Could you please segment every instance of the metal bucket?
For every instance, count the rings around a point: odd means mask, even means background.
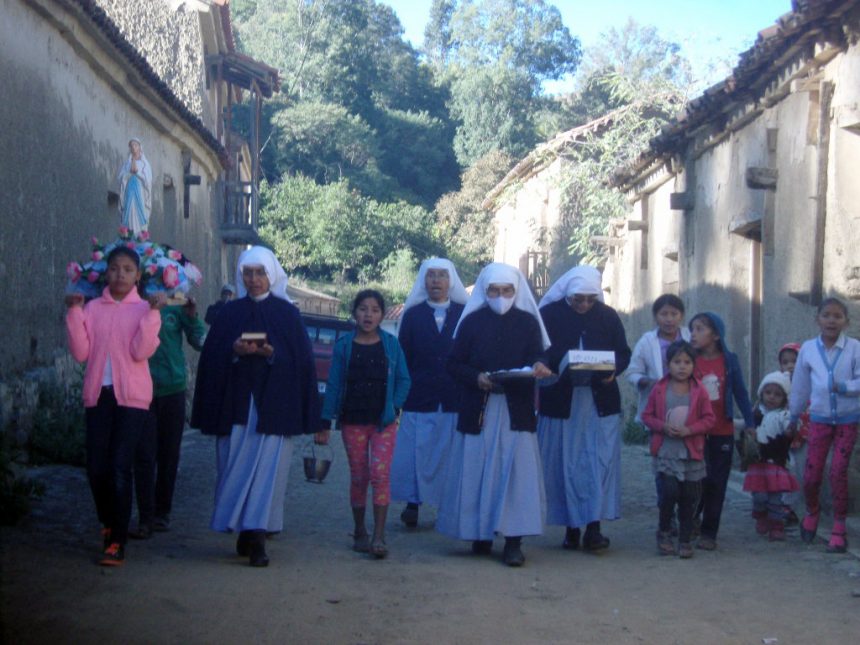
[[[302,453],[304,473],[307,481],[313,483],[322,483],[330,470],[333,459],[333,451],[329,445],[322,445],[316,444],[311,439],[305,446]]]

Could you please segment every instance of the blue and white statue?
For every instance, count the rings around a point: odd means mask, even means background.
[[[128,143],[129,155],[119,172],[118,179],[120,187],[119,198],[119,208],[122,225],[126,227],[135,235],[148,230],[148,226],[151,210],[152,169],[150,164],[143,153],[141,142],[138,138],[131,138]]]

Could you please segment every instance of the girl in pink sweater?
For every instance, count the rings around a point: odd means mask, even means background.
[[[715,420],[707,389],[694,377],[695,351],[687,341],[676,341],[667,348],[668,374],[657,382],[650,394],[642,416],[643,423],[652,431],[650,451],[653,457],[655,474],[660,478],[663,492],[660,501],[660,516],[657,540],[659,555],[673,555],[675,550],[670,531],[670,524],[677,504],[679,525],[679,554],[682,559],[694,556],[691,544],[692,522],[695,505],[699,497],[701,482],[706,473],[704,458],[705,434],[713,427]]]
[[[66,321],[70,350],[75,359],[86,364],[83,389],[86,423],[87,472],[104,538],[103,552],[100,564],[109,566],[122,565],[132,503],[132,473],[135,449],[147,422],[152,394],[152,384],[147,359],[156,351],[161,321],[159,310],[165,305],[165,295],[161,293],[150,297],[148,302],[142,300],[136,288],[140,277],[139,258],[133,249],[121,246],[114,249],[107,258],[107,285],[101,296],[85,304],[82,294],[70,294],[65,298],[68,309]]]

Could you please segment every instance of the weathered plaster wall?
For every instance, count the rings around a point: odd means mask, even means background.
[[[218,238],[218,219],[213,206],[220,169],[216,156],[201,144],[184,124],[166,119],[148,97],[130,87],[117,88],[111,75],[121,69],[114,54],[105,53],[81,26],[64,22],[64,32],[23,0],[0,0],[0,82],[6,99],[0,103],[0,148],[5,152],[0,159],[0,271],[4,306],[0,311],[0,325],[4,337],[0,349],[0,416],[9,417],[9,384],[24,371],[49,364],[66,353],[62,303],[66,262],[86,259],[92,234],[106,240],[114,237],[120,220],[114,204],[109,204],[108,192],[117,192],[116,174],[126,154],[128,137],[140,136],[153,171],[151,232],[154,238],[184,250],[202,269],[206,281],[198,296],[203,305],[216,298],[226,267],[233,266],[235,253]],[[193,150],[192,173],[202,175],[202,185],[190,187],[190,218],[183,218],[182,148]],[[69,16],[52,4],[51,19],[67,20]],[[164,187],[164,176],[173,178],[173,187]],[[80,51],[84,49],[93,61],[82,59]]]

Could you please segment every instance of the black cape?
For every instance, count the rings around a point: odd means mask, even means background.
[[[319,428],[319,407],[316,373],[311,344],[298,309],[290,303],[271,295],[258,303],[248,297],[226,303],[216,317],[204,343],[199,361],[190,426],[210,435],[230,435],[233,424],[246,424],[252,395],[256,404],[258,416],[257,433],[290,436],[316,432]],[[259,357],[237,357],[233,352],[233,343],[244,332],[264,332],[275,351],[269,360]]]

